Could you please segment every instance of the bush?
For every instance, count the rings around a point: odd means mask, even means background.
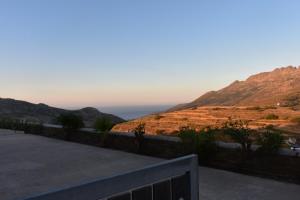
[[[181,127],[178,135],[181,139],[183,143],[184,151],[186,153],[196,153],[197,149],[197,142],[198,132],[194,129],[190,127]]]
[[[61,126],[62,125],[65,130],[68,131],[75,131],[79,129],[84,127],[84,124],[82,118],[80,116],[70,113],[66,114],[61,114],[57,119],[57,120]]]
[[[264,127],[269,130],[273,130],[274,129],[274,125],[273,124],[269,124]]]
[[[94,124],[94,128],[96,131],[100,136],[100,145],[101,147],[105,147],[107,144],[107,139],[110,131],[114,125],[110,118],[104,116],[102,117],[97,118]]]
[[[197,153],[200,159],[203,160],[207,160],[215,156],[217,151],[217,147],[215,139],[215,130],[211,129],[207,129],[209,130],[204,130],[200,131],[200,134],[198,134],[197,151]]]
[[[155,121],[156,120],[159,120],[164,117],[162,115],[158,115],[158,114],[154,116]]]
[[[265,118],[265,119],[270,120],[275,120],[279,119],[279,116],[278,116],[274,114],[268,114]]]
[[[37,134],[42,134],[43,132],[44,127],[42,123],[26,123],[25,126],[24,131],[23,129],[24,133]]]
[[[133,129],[133,132],[135,136],[135,142],[137,146],[137,151],[140,153],[141,152],[144,141],[145,129],[145,123],[140,123],[138,126]]]
[[[248,128],[248,122],[246,121],[238,120],[234,120],[230,119],[226,122],[225,122],[222,128],[224,134],[229,135],[233,140],[241,145],[241,150],[243,153],[247,153],[251,151],[251,147],[253,142],[252,137],[251,138],[253,132],[252,130]]]
[[[25,121],[17,119],[7,118],[1,118],[0,121],[0,128],[4,129],[8,129],[15,130],[24,131],[28,125],[29,124]]]
[[[215,155],[217,151],[217,146],[215,140],[215,130],[210,128],[204,129],[198,132],[194,129],[189,127],[184,127],[180,128],[180,131],[178,136],[182,139],[185,154],[186,153],[194,153],[198,155],[200,161],[205,161],[215,156]]]
[[[8,129],[18,131],[24,131],[24,133],[30,133],[37,134],[41,134],[43,129],[43,124],[41,123],[28,123],[27,121],[23,120],[8,118],[0,118],[0,128],[3,129]]]
[[[276,154],[284,142],[284,138],[281,132],[271,130],[267,130],[267,131],[260,134],[257,139],[257,143],[262,146],[257,150],[260,152],[266,154]]]
[[[97,118],[94,124],[94,127],[97,132],[103,132],[110,131],[114,125],[110,119],[106,117],[99,117],[101,118]]]

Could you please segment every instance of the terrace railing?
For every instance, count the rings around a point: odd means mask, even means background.
[[[199,188],[198,183],[198,160],[196,154],[187,156],[167,161],[134,171],[95,181],[68,188],[34,197],[25,200],[198,200],[199,196],[198,192]]]

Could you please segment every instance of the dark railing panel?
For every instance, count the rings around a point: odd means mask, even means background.
[[[197,156],[193,155],[183,157],[167,161],[157,164],[138,170],[115,176],[79,185],[74,187],[62,189],[62,190],[30,198],[25,200],[97,200],[101,199],[116,200],[159,200],[163,199],[166,200],[170,199],[175,200],[198,200],[198,163]]]

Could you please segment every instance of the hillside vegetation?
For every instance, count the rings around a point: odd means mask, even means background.
[[[260,128],[269,125],[271,125],[290,134],[294,134],[300,133],[300,124],[298,123],[300,116],[300,68],[294,67],[278,68],[271,72],[266,72],[251,76],[246,81],[235,81],[230,85],[218,91],[209,92],[190,103],[178,105],[164,113],[156,115],[151,115],[131,121],[116,125],[112,130],[115,131],[127,132],[132,130],[136,125],[142,122],[146,124],[146,132],[149,134],[176,134],[181,127],[186,126],[190,126],[200,130],[207,126],[218,127],[230,118],[235,119],[239,119],[249,121],[250,128]]]

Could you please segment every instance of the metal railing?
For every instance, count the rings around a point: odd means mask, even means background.
[[[107,200],[116,199],[139,199],[135,197],[133,197],[135,193],[139,188],[148,188],[150,193],[151,197],[147,198],[145,196],[141,199],[153,199],[151,200],[162,199],[159,197],[154,197],[154,189],[161,183],[170,183],[166,185],[171,189],[169,190],[160,190],[158,191],[170,192],[170,194],[165,194],[169,199],[188,200],[198,200],[199,195],[198,194],[198,160],[196,155],[191,155],[171,160],[170,160],[141,169],[103,179],[91,182],[49,193],[26,199],[27,200],[90,200],[109,199]],[[121,194],[127,194],[128,198],[124,197],[117,198]],[[184,193],[180,194],[180,192],[186,188]]]

